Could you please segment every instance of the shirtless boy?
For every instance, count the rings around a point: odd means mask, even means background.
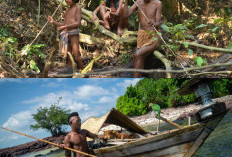
[[[79,27],[81,23],[81,8],[77,5],[76,4],[80,0],[65,0],[66,3],[69,7],[66,12],[65,17],[64,23],[56,22],[53,18],[49,16],[48,19],[49,22],[57,26],[59,31],[63,31],[61,32],[60,45],[60,50],[64,58],[68,57],[67,56],[67,52],[69,51],[74,57],[75,62],[78,64],[79,69],[83,69],[83,65],[79,51]],[[69,58],[68,64],[71,65],[71,62]]]
[[[127,17],[128,17],[133,14],[137,9],[138,11],[138,17],[140,25],[140,29],[138,32],[137,47],[136,51],[134,55],[134,68],[137,69],[144,69],[144,64],[147,56],[153,52],[154,52],[154,50],[158,48],[159,44],[160,38],[158,34],[154,35],[150,34],[150,32],[156,33],[154,29],[155,26],[158,31],[161,24],[161,20],[162,4],[163,3],[158,0],[138,0],[129,8],[131,9],[127,9]],[[141,73],[135,72],[133,77],[141,77]],[[154,36],[156,39],[155,41],[153,38]],[[142,14],[145,13],[146,17]]]
[[[95,138],[99,137],[98,136],[98,135],[92,133],[87,130],[81,129],[81,120],[77,112],[74,112],[70,114],[68,118],[68,121],[70,125],[72,130],[66,136],[64,140],[64,144],[59,144],[60,148],[68,147],[71,148],[87,153],[88,153],[88,147],[86,139],[86,137]],[[86,156],[79,153],[75,153],[74,151],[74,157],[84,157]],[[71,157],[71,151],[66,150],[65,154],[66,156],[67,157]]]
[[[93,12],[93,21],[97,19],[98,19],[97,14],[99,10],[102,18],[99,22],[104,28],[109,30],[112,29],[117,29],[117,33],[120,37],[123,33],[123,31],[127,25],[128,20],[129,19],[125,17],[123,7],[125,4],[127,7],[127,1],[124,5],[123,2],[123,0],[104,0],[104,2],[97,7]]]

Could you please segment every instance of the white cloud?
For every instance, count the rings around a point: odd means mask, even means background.
[[[85,99],[89,98],[93,96],[105,95],[109,95],[110,93],[109,91],[103,88],[98,86],[85,85],[80,87],[76,90],[78,91],[74,91],[74,93],[77,97],[81,99]]]
[[[24,130],[26,126],[30,125],[33,120],[31,114],[31,112],[29,111],[22,111],[24,112],[20,112],[11,116],[3,125],[3,127],[8,128],[15,130]]]
[[[129,79],[125,80],[122,82],[116,84],[116,86],[121,87],[124,89],[125,89],[129,86],[131,86],[129,85],[135,86],[136,84],[140,79],[141,78],[138,78],[134,79]]]
[[[89,105],[87,104],[78,103],[74,103],[69,105],[66,107],[72,111],[72,112],[84,110],[85,111],[89,110]]]

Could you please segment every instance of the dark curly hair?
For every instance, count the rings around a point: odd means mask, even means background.
[[[78,0],[71,0],[75,3],[78,3],[80,1]]]

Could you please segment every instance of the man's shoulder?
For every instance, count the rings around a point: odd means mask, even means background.
[[[161,5],[163,3],[159,0],[152,0],[152,3],[155,3],[157,5]]]

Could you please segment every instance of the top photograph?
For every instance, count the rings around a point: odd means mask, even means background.
[[[223,1],[221,0],[206,0],[202,1],[196,0],[0,0],[0,78],[142,78],[232,78],[232,0]]]

